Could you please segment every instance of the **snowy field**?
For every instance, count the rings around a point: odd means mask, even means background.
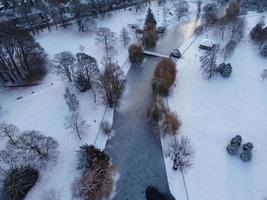
[[[99,148],[104,149],[108,138],[100,131],[99,127],[102,120],[113,121],[113,109],[106,108],[99,93],[97,95],[97,103],[94,103],[92,92],[82,93],[79,92],[65,81],[55,74],[50,70],[40,85],[32,87],[11,89],[1,89],[0,96],[0,101],[3,108],[0,113],[0,121],[4,121],[14,124],[22,131],[33,129],[41,131],[41,133],[47,136],[52,136],[59,144],[59,158],[57,163],[54,167],[41,171],[40,178],[38,182],[27,195],[26,200],[40,200],[43,193],[48,193],[51,188],[60,193],[61,199],[68,200],[72,200],[71,185],[75,178],[80,176],[79,172],[76,168],[76,163],[75,153],[82,144],[93,144]],[[54,55],[63,51],[70,51],[75,54],[80,51],[82,45],[84,48],[84,52],[96,58],[101,69],[100,62],[104,54],[103,47],[95,43],[95,32],[89,33],[81,33],[77,31],[75,26],[71,26],[66,29],[56,29],[53,27],[52,31],[45,30],[35,37],[48,54],[49,59],[53,59]],[[69,114],[63,95],[66,87],[70,87],[72,92],[76,94],[80,102],[81,114],[89,125],[86,135],[80,142],[70,131],[65,129],[64,122],[64,117]],[[127,24],[143,24],[148,6],[144,7],[141,11],[135,12],[135,10],[117,11],[107,17],[97,19],[96,22],[97,27],[108,27],[118,35],[123,27],[130,29]],[[116,59],[123,68],[126,75],[130,65],[127,61],[128,54],[127,47],[122,46],[121,42],[118,41],[116,48],[118,52]],[[152,2],[151,7],[158,21],[159,26],[162,22],[162,7],[159,7],[156,2]],[[6,141],[0,141],[0,149],[4,149]],[[131,42],[135,41],[135,35],[131,31]],[[17,101],[17,97],[23,98]]]
[[[246,17],[246,34],[243,40],[238,45],[232,57],[225,62],[231,62],[233,69],[233,73],[229,79],[224,79],[218,75],[209,80],[204,77],[200,70],[200,63],[199,61],[200,51],[198,47],[201,40],[206,37],[211,38],[215,41],[221,43],[220,36],[216,36],[213,31],[209,31],[197,39],[191,47],[177,63],[178,70],[176,84],[169,99],[170,108],[178,114],[183,124],[179,132],[182,135],[188,136],[194,147],[195,151],[194,164],[185,174],[186,183],[190,199],[221,200],[263,200],[267,195],[267,188],[266,184],[267,176],[266,156],[267,148],[266,144],[267,140],[267,82],[261,82],[261,74],[263,70],[267,68],[267,60],[260,56],[258,48],[249,38],[248,34],[252,27],[257,23],[260,17],[254,15],[254,17]],[[243,137],[243,143],[250,142],[254,143],[253,158],[251,162],[246,163],[240,160],[239,156],[232,157],[226,151],[226,146],[237,133]],[[181,173],[172,171],[172,161],[165,158],[165,162],[170,189],[176,199],[182,200],[186,199],[186,195],[184,187]],[[165,149],[169,138],[162,138],[162,143]],[[218,59],[218,65],[222,62],[222,54]],[[191,42],[189,41],[181,48],[184,49]],[[225,42],[229,41],[226,36]]]

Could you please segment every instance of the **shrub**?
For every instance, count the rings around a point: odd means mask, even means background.
[[[242,142],[242,137],[240,135],[236,135],[233,139],[232,137],[230,144],[229,144],[226,149],[227,151],[230,155],[234,155],[238,154],[240,146]]]
[[[88,79],[87,78],[83,73],[77,72],[75,76],[74,77],[74,81],[76,88],[80,90],[82,92],[84,92],[91,89],[92,88],[91,81]]]
[[[112,124],[108,121],[104,121],[102,122],[101,123],[101,127],[103,131],[106,135],[110,135],[112,131]]]
[[[154,77],[152,83],[153,94],[158,94],[164,96],[168,96],[170,87],[172,86],[175,80],[176,74],[176,64],[169,58],[164,58],[166,59],[162,59],[157,66],[154,73]]]
[[[230,77],[230,76],[232,72],[232,68],[231,64],[227,64],[223,63],[219,65],[216,70],[217,71],[220,73],[222,77],[226,78]]]
[[[96,148],[92,145],[84,144],[86,145],[81,146],[79,150],[77,152],[78,165],[77,169],[79,169],[83,171],[83,173],[85,173],[90,169],[92,168],[94,162],[100,160],[106,163],[105,165],[109,165],[110,159],[108,155],[104,152]]]
[[[17,168],[16,168],[9,171],[3,183],[3,194],[4,200],[20,200],[24,199],[24,198],[29,191],[35,184],[38,179],[39,175],[38,171],[28,166]]]
[[[74,196],[79,197],[81,197],[86,200],[99,200],[104,198],[105,199],[109,197],[111,195],[113,188],[114,183],[113,176],[114,169],[111,165],[105,168],[104,169],[101,163],[102,162],[95,162],[93,167],[92,168],[89,173],[88,173],[83,176],[73,184],[73,188]]]
[[[128,50],[129,54],[129,59],[132,64],[141,64],[143,62],[144,58],[144,54],[142,46],[138,44],[132,44],[129,48]]]
[[[110,162],[110,159],[108,155],[91,145],[90,146],[86,144],[86,145],[81,146],[78,152],[78,169],[83,169],[83,174],[81,178],[74,182],[72,188],[74,197],[81,197],[86,200],[99,200],[105,198],[105,199],[109,197],[112,191],[114,183],[113,178],[114,169]]]
[[[165,152],[165,156],[168,157],[170,157],[173,161],[173,169],[176,170],[178,169],[183,172],[185,170],[191,167],[193,163],[192,164],[192,160],[193,158],[195,153],[192,145],[189,139],[190,138],[184,137],[186,136],[182,136],[178,138],[175,137],[169,145],[169,149]]]
[[[175,113],[174,113],[167,111],[166,111],[164,115],[164,117],[161,123],[160,130],[161,128],[161,133],[165,135],[169,134],[174,135],[176,134],[180,127],[181,127],[182,123],[178,118]]]
[[[242,149],[243,151],[240,155],[241,160],[246,161],[250,161],[252,158],[252,151],[253,147],[254,147],[252,143],[248,142],[249,143],[244,144]]]
[[[147,116],[148,120],[154,122],[158,122],[162,117],[162,115],[164,111],[164,106],[161,98],[157,97],[158,96],[153,96],[151,104],[148,109],[147,112]]]
[[[143,43],[145,47],[149,48],[153,48],[155,47],[159,37],[159,34],[157,29],[156,26],[155,26],[151,24],[146,24],[144,29],[143,36]]]

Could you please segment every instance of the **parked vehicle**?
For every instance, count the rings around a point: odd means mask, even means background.
[[[202,40],[199,46],[200,49],[207,50],[209,51],[213,49],[212,48],[216,45],[215,44],[212,40],[205,39],[203,40]]]
[[[177,49],[175,49],[171,52],[170,57],[173,57],[179,59],[181,56],[181,52]]]

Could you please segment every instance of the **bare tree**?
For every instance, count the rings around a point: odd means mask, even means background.
[[[83,92],[90,89],[94,89],[93,86],[96,81],[99,74],[99,71],[96,59],[84,53],[78,53],[76,54],[77,62],[77,71],[76,69],[74,80],[75,84],[78,89]]]
[[[237,45],[235,41],[232,40],[228,42],[225,46],[223,50],[224,52],[224,61],[232,55]]]
[[[110,62],[105,62],[104,64],[103,62],[104,68],[104,69],[100,74],[99,79],[100,85],[102,89],[103,97],[105,101],[109,106],[109,107],[113,107],[116,103],[118,103],[119,98],[121,97],[125,87],[126,82],[124,74],[121,68],[117,64]]]
[[[66,104],[67,105],[70,112],[78,112],[79,110],[79,101],[75,95],[75,94],[70,92],[68,88],[66,88],[65,91],[64,97]]]
[[[169,150],[168,148],[165,152],[165,156],[168,157],[170,157],[173,161],[173,169],[176,170],[180,170],[182,174],[184,186],[185,188],[187,199],[188,200],[189,200],[189,196],[185,179],[184,172],[192,166],[192,161],[195,153],[192,145],[190,141],[187,137],[183,136],[179,137],[180,138],[174,137],[174,138],[170,144],[169,142]]]
[[[131,39],[129,33],[125,27],[123,27],[120,33],[120,39],[124,46],[127,46],[129,43]]]
[[[71,82],[72,82],[72,77],[74,73],[74,69],[75,57],[71,52],[63,51],[62,53],[56,54],[53,61],[55,65],[54,65],[56,72],[66,78]]]
[[[14,144],[16,143],[16,139],[15,138],[19,131],[19,129],[15,126],[11,124],[9,124],[5,122],[1,122],[0,125],[0,137],[6,137],[8,138],[10,143]]]
[[[108,51],[111,47],[115,45],[117,40],[116,33],[112,32],[109,28],[103,27],[99,27],[101,28],[98,28],[96,36],[96,42],[99,43],[103,44],[105,48],[105,51]]]
[[[189,11],[189,5],[187,1],[185,0],[178,0],[177,3],[176,1],[174,5],[175,9],[175,13],[178,20],[179,22],[180,20],[180,19],[186,16]]]
[[[73,112],[69,115],[65,117],[65,126],[67,129],[71,129],[71,131],[72,133],[77,135],[80,140],[82,139],[82,136],[84,136],[87,128],[88,128],[88,126],[86,122],[82,117],[78,111],[77,112]]]
[[[173,169],[175,170],[179,169],[180,171],[184,171],[192,166],[192,160],[194,155],[194,151],[189,139],[187,137],[183,136],[182,136],[177,139],[177,137],[175,137],[169,145],[169,149],[166,150],[165,155],[166,157],[170,157],[173,161]]]
[[[50,162],[56,162],[58,155],[58,142],[53,139],[52,137],[48,137],[43,135],[38,131],[34,130],[24,131],[19,137],[18,135],[15,145],[13,144],[8,144],[7,149],[15,154],[19,155],[23,158],[23,162],[32,165],[36,167],[45,167]]]
[[[19,159],[16,154],[13,153],[13,151],[10,151],[6,149],[5,150],[1,150],[0,153],[0,168],[1,172],[7,173],[10,169],[14,169],[15,167],[19,166],[21,162],[20,163]]]
[[[231,30],[231,38],[230,40],[240,41],[244,36],[245,28],[246,24],[245,23],[245,19],[243,18],[238,18],[232,23]]]
[[[219,50],[219,44],[216,44],[211,50],[205,51],[204,55],[200,57],[201,67],[201,69],[203,73],[208,75],[208,78],[211,78],[216,72],[217,63],[216,62],[217,58],[217,54]]]

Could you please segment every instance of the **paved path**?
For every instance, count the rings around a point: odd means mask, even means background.
[[[127,77],[127,87],[120,104],[115,111],[113,128],[114,126],[115,135],[109,140],[105,151],[110,155],[115,166],[118,168],[120,175],[117,185],[116,195],[114,200],[145,200],[145,190],[147,186],[152,185],[157,187],[162,192],[169,193],[165,168],[160,141],[158,133],[157,126],[154,126],[147,122],[146,117],[146,111],[151,99],[151,81],[155,66],[160,61],[156,58],[151,58],[147,57],[142,65],[143,66],[133,66],[128,73]]]

